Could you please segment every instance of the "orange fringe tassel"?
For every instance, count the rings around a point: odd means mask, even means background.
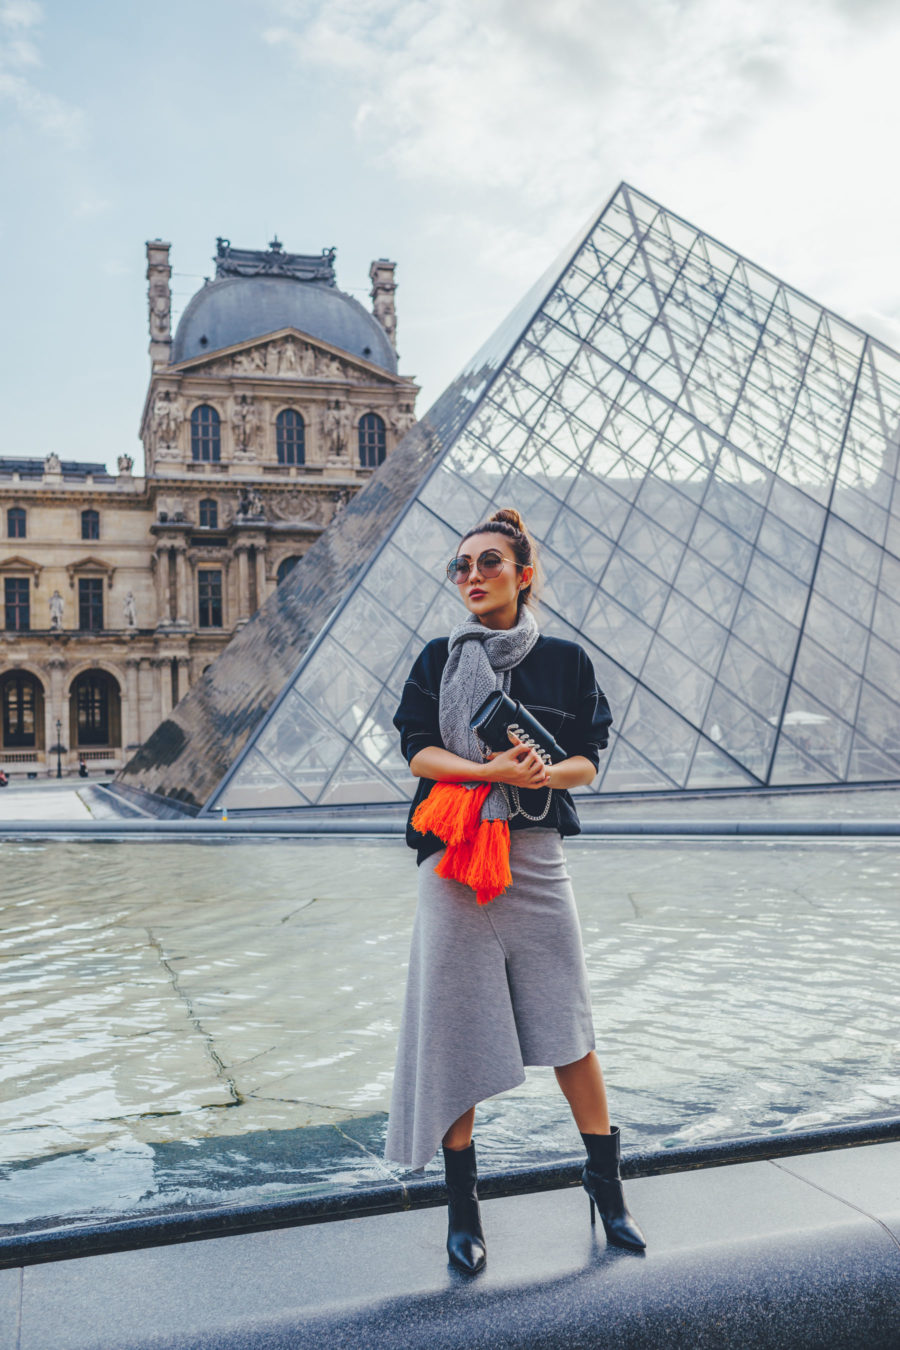
[[[412,817],[413,828],[420,834],[433,833],[448,845],[435,871],[440,877],[459,881],[475,891],[478,905],[487,904],[503,892],[512,880],[509,863],[510,834],[507,820],[480,821],[480,812],[490,789],[489,783],[470,789],[459,783],[436,783]]]

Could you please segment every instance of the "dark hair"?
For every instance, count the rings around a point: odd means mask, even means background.
[[[510,540],[515,558],[520,567],[532,566],[535,570],[532,582],[519,590],[519,605],[532,604],[536,601],[539,581],[537,548],[526,528],[518,511],[513,508],[502,508],[496,512],[485,522],[469,530],[460,542],[464,542],[474,535],[494,533],[499,534]]]

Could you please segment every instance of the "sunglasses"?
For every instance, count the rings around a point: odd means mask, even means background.
[[[487,550],[478,556],[475,566],[480,576],[485,579],[492,579],[499,576],[504,566],[512,561],[504,557],[493,550]],[[458,556],[449,562],[446,569],[447,575],[450,581],[458,585],[464,584],[468,579],[473,568],[473,564],[467,556]],[[516,563],[511,564],[516,567],[521,566]]]

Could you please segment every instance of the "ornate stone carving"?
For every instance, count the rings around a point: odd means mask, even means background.
[[[410,404],[401,404],[390,413],[390,421],[399,439],[417,422]]]
[[[265,509],[261,494],[255,489],[246,489],[242,491],[236,513],[237,519],[265,519]]]
[[[122,476],[131,476],[133,468],[133,458],[126,454],[118,456],[117,463],[118,473]]]
[[[180,399],[167,390],[159,394],[154,402],[151,419],[151,432],[155,446],[156,458],[161,459],[172,459],[178,457],[177,442],[181,426],[184,420],[184,410]]]
[[[353,422],[353,412],[343,400],[337,399],[330,402],[326,408],[322,410],[320,421],[323,444],[326,450],[326,463],[331,466],[346,463],[346,453]]]
[[[260,425],[260,420],[255,399],[241,394],[235,401],[231,420],[236,454],[243,458],[255,458],[255,451]]]
[[[130,589],[124,597],[123,606],[123,615],[126,628],[132,629],[137,627],[136,603],[133,593]]]
[[[268,499],[268,506],[274,518],[288,523],[325,525],[330,517],[327,499],[301,491],[277,493]]]
[[[62,627],[64,612],[64,600],[57,588],[53,593],[49,600],[50,622],[51,631],[60,631]]]
[[[50,475],[57,475],[61,473],[61,464],[59,456],[55,452],[51,452],[45,457],[44,464],[44,473]]]
[[[358,368],[289,335],[282,340],[257,344],[231,356],[212,361],[197,368],[205,374],[219,378],[254,377],[262,376],[289,379],[312,378],[353,383],[372,383],[373,377]]]

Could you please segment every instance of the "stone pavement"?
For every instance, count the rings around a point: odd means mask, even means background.
[[[78,792],[81,780],[54,779],[27,784],[12,782],[4,789],[0,789],[0,821],[34,821],[38,822],[62,820],[89,819],[91,814]]]
[[[628,1198],[648,1237],[645,1255],[607,1248],[601,1228],[590,1229],[586,1196],[577,1188],[485,1201],[483,1211],[489,1254],[486,1272],[470,1280],[449,1269],[444,1250],[445,1210],[432,1208],[0,1270],[0,1350],[330,1350],[350,1346],[357,1350],[497,1350],[578,1349],[611,1344],[629,1350],[896,1350],[900,1311],[900,1142],[635,1179],[628,1183]]]

